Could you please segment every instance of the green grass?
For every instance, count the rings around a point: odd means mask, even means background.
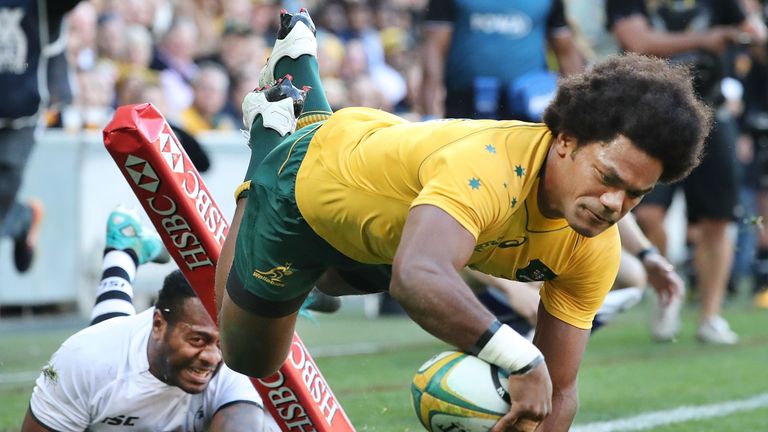
[[[581,406],[575,424],[612,420],[645,412],[749,398],[768,391],[768,311],[753,309],[745,298],[727,305],[725,315],[743,340],[735,348],[703,345],[694,341],[695,307],[684,310],[684,329],[678,343],[656,344],[650,341],[646,324],[648,313],[646,304],[642,304],[593,336],[580,373],[580,390]],[[348,415],[359,431],[422,431],[412,411],[409,396],[410,381],[416,369],[431,356],[447,347],[404,318],[366,319],[358,309],[331,316],[318,316],[317,322],[304,321],[300,325],[299,332]],[[61,341],[75,328],[71,327],[52,330],[7,330],[0,321],[0,372],[4,374],[38,371]],[[653,429],[660,432],[754,431],[765,430],[768,417],[766,408],[717,418],[679,423]],[[17,431],[27,405],[32,383],[32,379],[19,383],[0,383],[0,431]],[[364,351],[374,349],[375,354],[343,354],[341,348]]]

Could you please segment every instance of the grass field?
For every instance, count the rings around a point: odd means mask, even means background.
[[[699,344],[694,339],[695,308],[689,306],[684,313],[685,327],[678,343],[655,344],[650,341],[647,330],[647,301],[593,336],[580,373],[581,407],[573,430],[583,432],[635,430],[642,425],[649,426],[642,430],[664,431],[717,432],[768,431],[768,311],[754,309],[746,298],[730,301],[724,313],[743,340],[735,347],[719,347]],[[317,322],[302,321],[299,332],[358,431],[422,431],[412,411],[409,398],[410,379],[420,363],[447,347],[404,318],[365,319],[360,308],[351,308],[338,315],[318,317]],[[61,342],[82,323],[70,320],[63,322],[42,320],[24,321],[15,320],[0,321],[0,431],[17,431],[27,404],[35,374]],[[753,408],[742,402],[741,410],[729,415],[722,415],[729,407],[725,402],[750,400],[760,398]],[[632,419],[627,418],[646,413],[674,409],[679,411]],[[625,418],[626,426],[614,421]],[[652,423],[660,417],[664,419],[661,423]]]

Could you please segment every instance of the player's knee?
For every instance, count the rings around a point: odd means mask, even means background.
[[[224,361],[230,369],[247,376],[257,378],[265,378],[275,373],[279,368],[279,363],[275,368],[265,364],[261,364],[254,358],[249,359],[242,356],[238,355],[223,350]]]
[[[269,361],[269,357],[264,353],[254,349],[252,345],[246,340],[240,340],[237,338],[229,338],[225,337],[225,330],[222,326],[221,352],[224,361],[230,369],[248,376],[258,378],[265,378],[275,373],[279,368],[282,362],[280,361]]]

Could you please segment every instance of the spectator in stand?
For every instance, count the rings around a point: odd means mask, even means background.
[[[109,64],[100,64],[90,70],[84,70],[77,72],[77,82],[79,91],[75,98],[73,105],[65,107],[64,119],[72,119],[73,123],[65,124],[68,129],[81,129],[100,130],[104,128],[111,119],[114,112],[115,90],[115,77],[114,70]]]
[[[153,42],[151,34],[147,29],[139,25],[134,24],[128,26],[125,31],[124,38],[127,46],[123,56],[118,65],[118,81],[130,74],[135,74],[142,77],[146,80],[155,82],[159,80],[159,72],[150,68],[152,62],[153,48]]]
[[[177,116],[192,104],[194,96],[191,84],[198,72],[198,68],[194,61],[195,52],[198,36],[198,31],[194,21],[188,18],[176,17],[168,32],[163,36],[158,47],[152,64],[152,68],[160,71],[160,81],[168,102],[168,116]]]
[[[97,53],[98,58],[108,59],[115,62],[125,57],[129,44],[126,38],[126,26],[125,22],[121,16],[113,12],[109,12],[103,14],[98,17],[97,26],[97,37],[96,41]]]
[[[210,130],[236,130],[235,124],[232,120],[224,111],[228,98],[230,81],[225,69],[216,63],[205,63],[200,66],[197,75],[192,82],[194,97],[192,105],[182,112],[180,119],[181,126],[193,135]]]
[[[371,6],[368,2],[356,0],[350,0],[344,3],[349,27],[340,35],[348,47],[351,43],[361,44],[367,72],[373,84],[379,91],[384,98],[383,104],[379,108],[388,111],[393,111],[393,107],[404,99],[407,91],[406,82],[402,75],[390,65],[386,63],[382,41],[379,32],[374,25],[374,14]]]
[[[322,31],[318,29],[317,39],[318,41],[318,53],[319,71],[324,83],[324,88],[330,105],[336,110],[348,106],[347,88],[346,84],[342,78],[342,68],[346,54],[346,50],[344,45],[336,35],[328,31]]]
[[[260,64],[264,62],[268,56],[267,49],[262,38],[253,33],[250,29],[243,24],[239,24],[234,22],[230,22],[225,25],[221,41],[220,48],[216,54],[206,59],[220,64],[225,67],[229,76],[230,80],[235,80],[241,71],[250,70],[252,75],[254,70],[258,70]]]
[[[243,68],[241,72],[234,76],[229,94],[229,98],[224,110],[235,127],[241,123],[243,114],[242,109],[242,101],[246,94],[258,87],[258,76],[253,73],[253,69],[249,68]]]

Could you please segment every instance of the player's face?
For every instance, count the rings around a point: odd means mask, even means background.
[[[166,326],[161,351],[163,355],[161,363],[163,367],[167,384],[176,386],[189,393],[199,393],[204,391],[209,382],[218,370],[222,363],[219,331],[197,297],[185,300],[180,320],[174,324]]]
[[[564,216],[572,228],[580,234],[589,237],[596,236],[614,224],[639,203],[643,196],[651,190],[662,174],[662,163],[639,149],[626,137],[620,136],[608,143],[594,143],[575,147],[575,140],[566,145],[564,163],[560,186],[563,191],[560,195]]]

